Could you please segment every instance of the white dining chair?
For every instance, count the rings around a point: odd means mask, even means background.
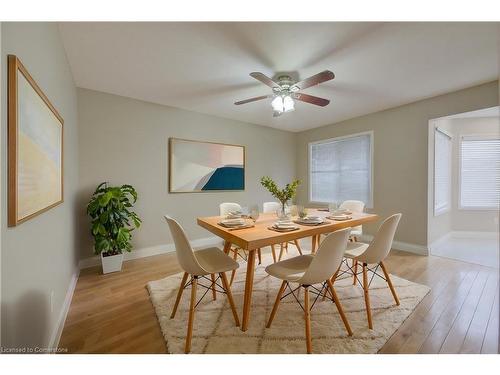
[[[220,216],[226,216],[234,212],[241,212],[242,208],[240,204],[231,202],[224,202],[219,205]]]
[[[242,208],[240,204],[232,202],[224,202],[219,205],[219,213],[221,217],[225,217],[231,213],[236,212],[242,212]],[[246,252],[240,248],[235,246],[231,246],[230,252],[234,253],[233,254],[233,259],[236,261],[238,258],[238,256],[246,262],[248,258]],[[232,285],[235,276],[236,270],[233,270],[231,274],[230,281],[230,285]],[[261,251],[259,248],[257,251],[259,265],[262,261]],[[244,252],[244,256],[240,255],[240,250]]]
[[[350,211],[354,213],[361,213],[364,211],[365,203],[361,201],[357,200],[347,200],[343,202],[342,202],[339,208],[340,209],[345,209]],[[358,241],[358,237],[362,235],[362,225],[358,225],[360,226],[353,227],[351,231],[350,239],[354,241]]]
[[[354,266],[352,270],[353,280],[353,284],[359,283],[358,278],[358,263],[362,263],[362,274],[363,282],[361,286],[363,287],[369,329],[373,329],[372,317],[371,313],[369,291],[368,272],[372,272],[372,279],[376,275],[384,279],[387,283],[395,301],[396,305],[401,304],[399,300],[384,262],[390,252],[397,227],[401,218],[402,214],[398,213],[387,218],[380,226],[375,236],[369,245],[359,242],[349,242],[344,256],[353,260]],[[376,272],[381,268],[384,276]],[[372,268],[367,267],[372,264]]]
[[[273,202],[263,202],[263,213],[275,213],[281,209],[281,203],[272,201]],[[280,243],[280,251],[278,259],[279,262],[282,258],[284,251],[288,251],[288,244],[295,245],[300,255],[303,255],[302,250],[299,244],[298,240],[293,240],[292,242]],[[276,256],[275,245],[271,245],[273,260],[276,263]]]
[[[340,265],[347,245],[350,228],[345,228],[334,232],[327,236],[322,242],[315,255],[302,255],[269,265],[265,270],[268,274],[282,280],[282,283],[278,293],[266,327],[270,328],[272,322],[276,314],[280,301],[291,293],[298,302],[298,297],[295,292],[304,289],[304,306],[300,305],[304,309],[305,330],[307,353],[312,353],[312,348],[310,310],[313,306],[310,305],[309,296],[310,293],[318,297],[322,295],[323,291],[327,290],[328,298],[334,302],[337,308],[349,336],[352,336],[352,331],[345,315],[330,278]],[[298,284],[298,288],[292,289],[290,286],[291,283]],[[282,296],[287,286],[290,291],[287,295]],[[315,287],[316,284],[321,284],[321,287]]]
[[[171,217],[166,215],[165,217],[171,232],[174,242],[178,261],[184,273],[170,318],[174,318],[184,290],[191,285],[191,294],[188,318],[188,325],[185,346],[185,353],[190,353],[193,328],[194,314],[195,308],[205,295],[204,293],[198,302],[196,301],[197,293],[197,289],[199,286],[212,291],[214,300],[217,292],[226,294],[232,311],[236,326],[240,324],[229,284],[225,272],[236,270],[240,265],[218,248],[212,247],[198,250],[194,252],[183,229],[177,221]],[[198,282],[201,280],[209,281],[210,285],[204,285]],[[222,286],[217,282],[222,279]],[[207,275],[211,275],[211,279],[207,279]]]

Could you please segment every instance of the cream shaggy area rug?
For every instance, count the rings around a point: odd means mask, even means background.
[[[191,353],[306,353],[305,328],[302,309],[291,295],[282,300],[271,328],[267,329],[265,326],[280,286],[281,281],[267,275],[263,265],[256,267],[251,314],[248,331],[242,332],[235,324],[225,295],[217,293],[217,300],[213,301],[210,291],[196,309]],[[370,288],[370,293],[374,330],[368,329],[362,288],[358,285],[353,286],[351,277],[336,281],[335,287],[353,331],[353,337],[348,336],[335,306],[332,301],[317,301],[311,312],[312,342],[314,353],[377,353],[430,290],[427,286],[417,284],[392,275],[392,280],[402,304],[396,307],[389,289],[383,280],[375,276]],[[185,290],[175,318],[169,319],[179,286],[182,274],[177,274],[164,279],[150,282],[147,286],[165,339],[169,353],[183,353],[187,324],[187,313],[189,305],[190,289]],[[242,265],[231,287],[240,319],[243,303],[244,280],[245,272]],[[198,288],[198,299],[206,289]],[[298,298],[303,299],[303,291]]]

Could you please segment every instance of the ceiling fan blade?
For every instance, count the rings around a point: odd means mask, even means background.
[[[308,103],[324,107],[330,103],[330,100],[310,95],[301,93],[295,93],[291,96],[295,99]]]
[[[273,80],[262,73],[260,72],[253,72],[249,74],[251,75],[250,76],[258,80],[268,86],[274,89],[278,89],[281,90],[281,87],[275,82]]]
[[[305,89],[319,84],[323,82],[331,80],[335,77],[334,73],[328,70],[324,71],[303,80],[291,86],[290,90],[292,91],[296,91]]]
[[[263,96],[255,97],[240,101],[238,101],[233,104],[238,105],[239,105],[248,103],[264,99],[272,97],[274,95],[265,95]]]

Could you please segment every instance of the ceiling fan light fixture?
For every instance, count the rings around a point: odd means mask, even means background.
[[[289,96],[285,96],[283,99],[283,106],[284,112],[294,111],[294,103],[293,99]]]
[[[284,110],[284,102],[282,97],[281,96],[277,96],[272,100],[271,104],[274,111],[279,112],[283,112]]]

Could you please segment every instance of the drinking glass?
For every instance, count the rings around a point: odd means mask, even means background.
[[[259,217],[259,209],[257,205],[255,205],[250,208],[250,212],[249,216],[253,221],[255,223]]]
[[[304,218],[307,216],[307,209],[303,206],[297,206],[297,210],[299,218],[303,219]]]
[[[330,202],[328,206],[329,212],[330,214],[334,214],[335,212],[336,210],[337,212],[338,206],[337,202],[331,202],[331,204]]]

